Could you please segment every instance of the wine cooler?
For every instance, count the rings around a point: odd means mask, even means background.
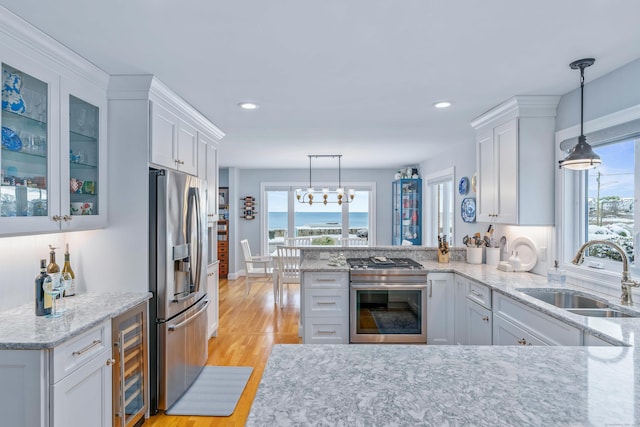
[[[147,316],[147,301],[112,319],[112,327],[113,357],[115,361],[113,368],[113,426],[121,427],[140,426],[144,421],[148,406],[148,369],[147,365],[148,353]]]

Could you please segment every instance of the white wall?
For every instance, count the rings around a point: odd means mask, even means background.
[[[447,151],[425,161],[420,164],[422,176],[426,176],[449,168],[454,167],[455,173],[453,186],[454,196],[454,246],[462,246],[462,238],[466,235],[471,235],[478,231],[485,231],[487,228],[474,223],[465,223],[462,219],[460,212],[460,207],[463,199],[467,197],[475,197],[474,192],[470,189],[466,195],[460,195],[458,191],[458,186],[459,182],[462,177],[468,177],[470,183],[473,176],[476,171],[476,153],[475,138],[473,130],[469,125],[469,140],[466,144],[454,146]],[[426,195],[426,184],[422,190]]]

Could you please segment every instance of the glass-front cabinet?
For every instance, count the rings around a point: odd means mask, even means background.
[[[62,82],[62,95],[63,105],[61,109],[62,122],[61,126],[62,142],[61,158],[62,164],[61,201],[63,216],[62,228],[83,229],[104,226],[106,222],[105,207],[106,193],[105,189],[106,177],[106,145],[101,130],[106,123],[106,109],[102,106],[104,94],[98,91],[94,93],[86,88],[73,88]],[[64,214],[70,219],[64,222]]]
[[[0,155],[0,235],[12,235],[65,230],[95,228],[103,225],[106,221],[103,199],[100,195],[104,181],[103,160],[105,152],[102,146],[106,95],[88,85],[66,84],[59,74],[17,57],[15,61],[2,62],[2,104],[1,115],[2,137]]]
[[[400,245],[407,242],[413,245],[422,245],[422,181],[419,177],[413,179],[400,179],[393,182],[392,193],[392,202],[393,206],[392,219],[392,245]]]

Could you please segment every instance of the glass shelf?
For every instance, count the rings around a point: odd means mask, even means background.
[[[98,166],[94,164],[83,163],[79,162],[70,162],[70,168],[73,169],[97,169]]]
[[[71,143],[79,142],[80,143],[89,143],[96,144],[98,141],[97,137],[88,135],[74,131],[70,131],[70,139]]]
[[[46,157],[47,159],[46,151],[46,147],[44,152],[17,151],[7,149],[3,146],[2,148],[3,155],[2,153],[3,160],[17,161],[27,159],[39,158],[42,163],[46,163]]]

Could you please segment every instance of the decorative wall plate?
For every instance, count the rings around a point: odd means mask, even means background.
[[[474,223],[476,219],[476,201],[474,197],[463,198],[461,205],[461,216],[463,221],[469,223]]]
[[[463,177],[460,179],[459,186],[459,194],[461,195],[465,195],[468,193],[469,187],[469,181],[468,177]]]

